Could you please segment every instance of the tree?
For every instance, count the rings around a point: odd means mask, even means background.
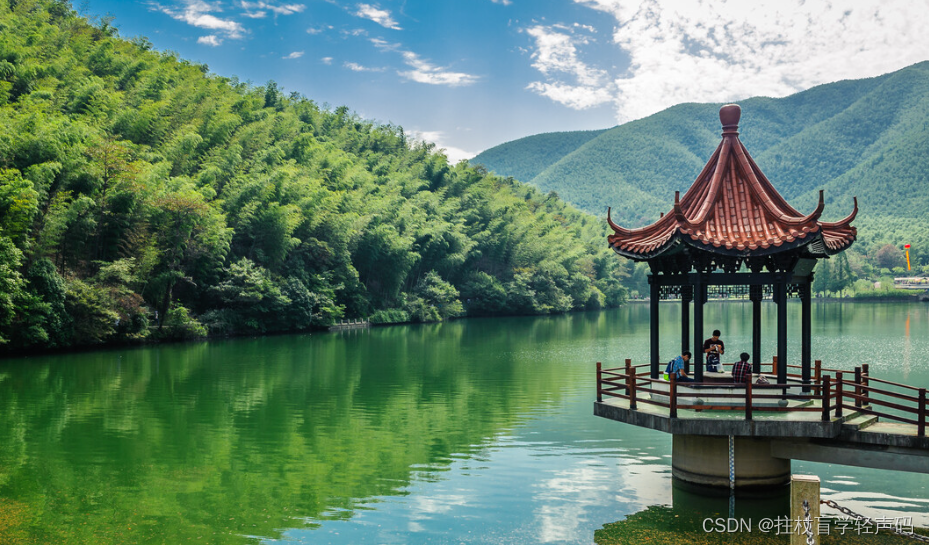
[[[21,302],[25,295],[25,281],[19,271],[22,260],[22,253],[9,238],[3,235],[0,230],[0,345],[9,342],[10,327],[19,314]]]
[[[425,322],[440,321],[463,314],[464,310],[462,304],[458,299],[459,293],[452,285],[445,281],[434,271],[430,271],[417,284],[405,308],[413,321]]]
[[[832,282],[832,268],[828,259],[820,259],[817,264],[814,275],[812,290],[817,293],[825,294],[831,288]]]
[[[901,266],[905,263],[905,257],[902,251],[892,244],[884,244],[875,254],[875,259],[879,267],[890,269]]]
[[[840,293],[852,284],[856,278],[852,273],[848,258],[844,251],[835,257],[835,262],[832,266],[830,272],[829,284],[827,289],[835,293]]]
[[[72,320],[66,310],[67,283],[57,272],[53,263],[48,258],[38,258],[30,265],[25,274],[30,295],[27,305],[19,305],[19,319],[12,327],[12,344],[22,347],[42,346],[51,347],[68,347],[72,342],[70,327]]]
[[[222,310],[204,318],[214,323],[213,328],[220,329],[225,333],[260,333],[285,329],[290,318],[288,310],[292,302],[284,293],[266,269],[243,257],[230,267],[224,280],[210,290],[212,295],[218,299],[216,306]],[[307,321],[296,325],[298,329],[307,327],[311,324]]]
[[[100,344],[105,342],[115,335],[120,317],[112,308],[103,292],[95,289],[87,283],[78,279],[72,279],[67,285],[65,308],[70,320],[72,342],[77,345]]]
[[[140,169],[138,162],[132,162],[130,143],[125,141],[117,141],[111,136],[87,148],[86,154],[90,160],[88,170],[96,182],[95,194],[97,206],[97,214],[94,237],[93,258],[98,260],[113,258],[113,248],[118,247],[124,234],[130,226],[127,217],[131,216],[137,200],[141,196],[139,187],[135,182]]]
[[[226,226],[223,214],[207,204],[200,193],[189,189],[174,193],[169,193],[156,201],[152,217],[152,225],[159,256],[151,288],[160,296],[157,305],[162,317],[161,324],[169,309],[175,285],[182,280],[195,285],[195,277],[205,276],[220,266],[228,250],[231,232]]]
[[[507,292],[497,279],[483,272],[477,271],[463,287],[462,294],[469,315],[492,315],[501,312],[505,307],[507,299]]]
[[[38,210],[38,194],[35,190],[31,181],[23,179],[19,171],[14,169],[0,169],[0,230],[8,237],[14,241],[22,242],[31,229],[33,220]]]

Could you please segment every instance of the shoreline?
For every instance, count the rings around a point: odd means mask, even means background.
[[[147,339],[136,342],[120,342],[64,347],[26,348],[0,353],[0,361],[18,358],[100,350],[113,350],[162,345],[195,343],[240,338],[268,337],[282,335],[335,333],[376,328],[443,323],[444,322],[410,322],[376,323],[360,322],[348,323],[298,330],[267,332],[258,334],[254,333],[238,335],[211,335],[187,339]],[[929,302],[929,295],[921,294],[905,297],[888,297],[884,296],[866,297],[815,297],[813,301],[833,303],[837,302],[866,303],[908,303]],[[582,312],[593,312],[611,310],[617,307],[589,310],[574,310],[563,313],[551,314],[524,314],[485,316],[461,316],[443,321],[447,322],[469,319],[506,318],[525,316],[530,317],[538,317],[564,315]],[[713,298],[707,302],[741,303],[750,302],[748,298]],[[629,299],[623,304],[650,304],[648,297],[643,299]]]
[[[915,294],[910,296],[873,296],[851,297],[837,297],[833,296],[825,297],[813,297],[812,302],[866,302],[870,303],[877,302],[929,302],[929,294]],[[709,298],[706,302],[749,302],[749,298]],[[631,299],[626,302],[630,304],[637,303],[651,303],[648,297],[643,299]],[[670,299],[666,301],[680,301],[680,299]]]

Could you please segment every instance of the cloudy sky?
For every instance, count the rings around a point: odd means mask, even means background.
[[[87,0],[73,3],[86,16],[112,16],[123,37],[146,36],[157,49],[177,51],[183,58],[207,64],[213,72],[261,85],[269,80],[333,108],[344,104],[366,119],[397,124],[445,149],[453,162],[515,138],[545,132],[605,128],[646,116],[681,102],[725,102],[753,96],[785,96],[825,82],[880,75],[929,58],[929,0],[737,0],[368,0],[364,2],[341,0]]]

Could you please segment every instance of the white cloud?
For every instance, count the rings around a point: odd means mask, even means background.
[[[285,4],[281,5],[273,4],[261,1],[257,2],[249,2],[243,1],[239,3],[243,9],[250,10],[270,10],[276,15],[290,15],[304,11],[306,5],[298,4]]]
[[[237,39],[244,37],[245,29],[241,24],[231,19],[223,19],[210,14],[214,12],[222,12],[221,7],[199,0],[185,0],[182,7],[178,8],[156,5],[152,8],[166,14],[173,18],[198,28],[222,32],[226,38]],[[215,42],[210,45],[219,45],[220,40],[215,36],[212,37]],[[210,43],[206,42],[197,41],[201,43]],[[207,36],[207,40],[211,39]]]
[[[512,4],[512,0],[491,0],[492,2],[497,4],[501,4],[505,6],[508,6]]]
[[[306,33],[313,35],[320,34],[328,30],[332,30],[334,27],[330,25],[323,25],[323,26],[307,28]]]
[[[532,66],[549,78],[549,82],[531,82],[527,88],[551,99],[575,109],[583,109],[611,102],[615,94],[613,85],[607,72],[587,66],[578,56],[578,45],[586,44],[589,40],[586,36],[576,34],[573,28],[562,25],[549,27],[539,25],[525,30],[535,41],[535,49],[532,55],[533,62]],[[584,31],[590,28],[577,26]],[[564,79],[571,81],[565,84]]]
[[[320,59],[323,64],[330,65],[332,64],[333,58],[331,57],[324,57]]]
[[[370,41],[378,48],[383,50],[392,51],[398,50],[401,47],[400,44],[391,44],[385,40],[378,38],[371,38]]]
[[[295,51],[281,58],[284,59],[297,59],[303,56],[304,55],[304,51]]]
[[[545,78],[529,85],[529,89],[576,109],[612,102],[619,122],[644,117],[680,102],[723,102],[751,96],[785,96],[819,84],[850,78],[869,77],[892,71],[926,59],[929,48],[929,3],[900,0],[847,0],[843,3],[802,0],[757,0],[749,2],[710,0],[573,0],[577,3],[611,15],[615,21],[611,46],[620,48],[631,60],[627,69],[607,71],[587,64],[579,46],[593,43],[593,30],[583,26],[535,26],[525,30],[535,41],[532,55],[533,65]]]
[[[527,88],[551,99],[574,109],[580,110],[611,102],[614,96],[609,86],[602,88],[591,86],[576,86],[554,83],[531,82]]]
[[[536,49],[532,56],[534,60],[533,66],[545,75],[561,73],[575,78],[580,85],[598,85],[608,81],[608,76],[605,71],[589,67],[577,57],[577,45],[587,43],[587,37],[574,35],[566,26],[567,32],[556,32],[551,27],[537,26],[528,29],[527,33],[536,40]]]
[[[397,30],[402,30],[398,23],[393,20],[389,11],[380,9],[374,5],[366,4],[358,4],[358,11],[354,13],[356,16],[371,20],[386,28]]]
[[[473,75],[459,72],[452,72],[440,67],[431,64],[423,60],[413,52],[407,51],[402,52],[405,63],[413,70],[397,72],[402,76],[415,82],[437,85],[446,85],[454,87],[470,85],[477,81],[478,77]]]
[[[357,63],[351,62],[347,62],[343,65],[350,70],[358,72],[383,72],[386,70],[383,68],[378,68],[366,67]]]
[[[445,85],[453,87],[470,85],[476,82],[480,77],[460,72],[452,72],[443,67],[436,66],[421,58],[415,52],[403,50],[401,44],[393,44],[379,38],[373,38],[369,40],[378,48],[386,51],[395,51],[401,54],[405,63],[411,70],[396,72],[401,76],[412,81],[435,85]]]
[[[241,23],[230,18],[223,18],[213,14],[223,12],[221,2],[208,2],[204,0],[182,0],[174,5],[163,5],[156,3],[151,3],[151,9],[168,15],[176,20],[184,22],[192,26],[214,32],[214,34],[198,38],[198,43],[214,46],[220,45],[224,39],[242,39],[247,31]],[[301,4],[278,4],[261,1],[255,2],[241,1],[236,4],[244,10],[240,15],[245,18],[258,19],[266,17],[268,10],[276,15],[289,15],[303,11],[306,7]]]
[[[478,153],[466,151],[462,149],[440,143],[445,139],[445,134],[440,131],[420,131],[412,130],[409,134],[412,139],[423,141],[435,144],[437,149],[443,151],[448,159],[450,164],[456,164],[462,160],[471,159]]]
[[[242,37],[245,33],[245,28],[239,23],[230,19],[221,19],[210,12],[221,12],[222,8],[200,0],[185,0],[183,6],[179,9],[167,6],[155,5],[155,9],[179,21],[183,21],[189,25],[210,30],[220,31],[228,38],[237,39]]]
[[[206,36],[202,36],[198,38],[197,43],[216,47],[223,43],[221,39],[214,35],[210,35]]]

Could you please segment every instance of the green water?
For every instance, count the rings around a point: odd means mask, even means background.
[[[596,361],[618,366],[626,357],[645,363],[648,355],[648,306],[636,304],[614,311],[543,318],[473,319],[444,324],[231,340],[0,360],[0,543],[592,543],[595,530],[656,505],[673,505],[676,511],[713,510],[719,506],[673,488],[670,476],[670,436],[592,417]],[[822,304],[814,306],[813,354],[831,368],[870,363],[872,375],[929,386],[929,304]],[[917,525],[929,526],[929,475],[794,462],[794,472],[820,475],[826,496],[872,516],[910,516]],[[707,306],[706,329],[720,328],[730,355],[750,347],[751,306],[740,303],[714,303]],[[672,357],[679,341],[677,306],[662,307],[662,360]],[[799,340],[799,307],[790,307],[791,335]],[[765,306],[766,331],[774,331],[774,308]],[[774,353],[774,337],[765,340],[765,353]],[[792,343],[790,357],[797,362],[800,345]]]

